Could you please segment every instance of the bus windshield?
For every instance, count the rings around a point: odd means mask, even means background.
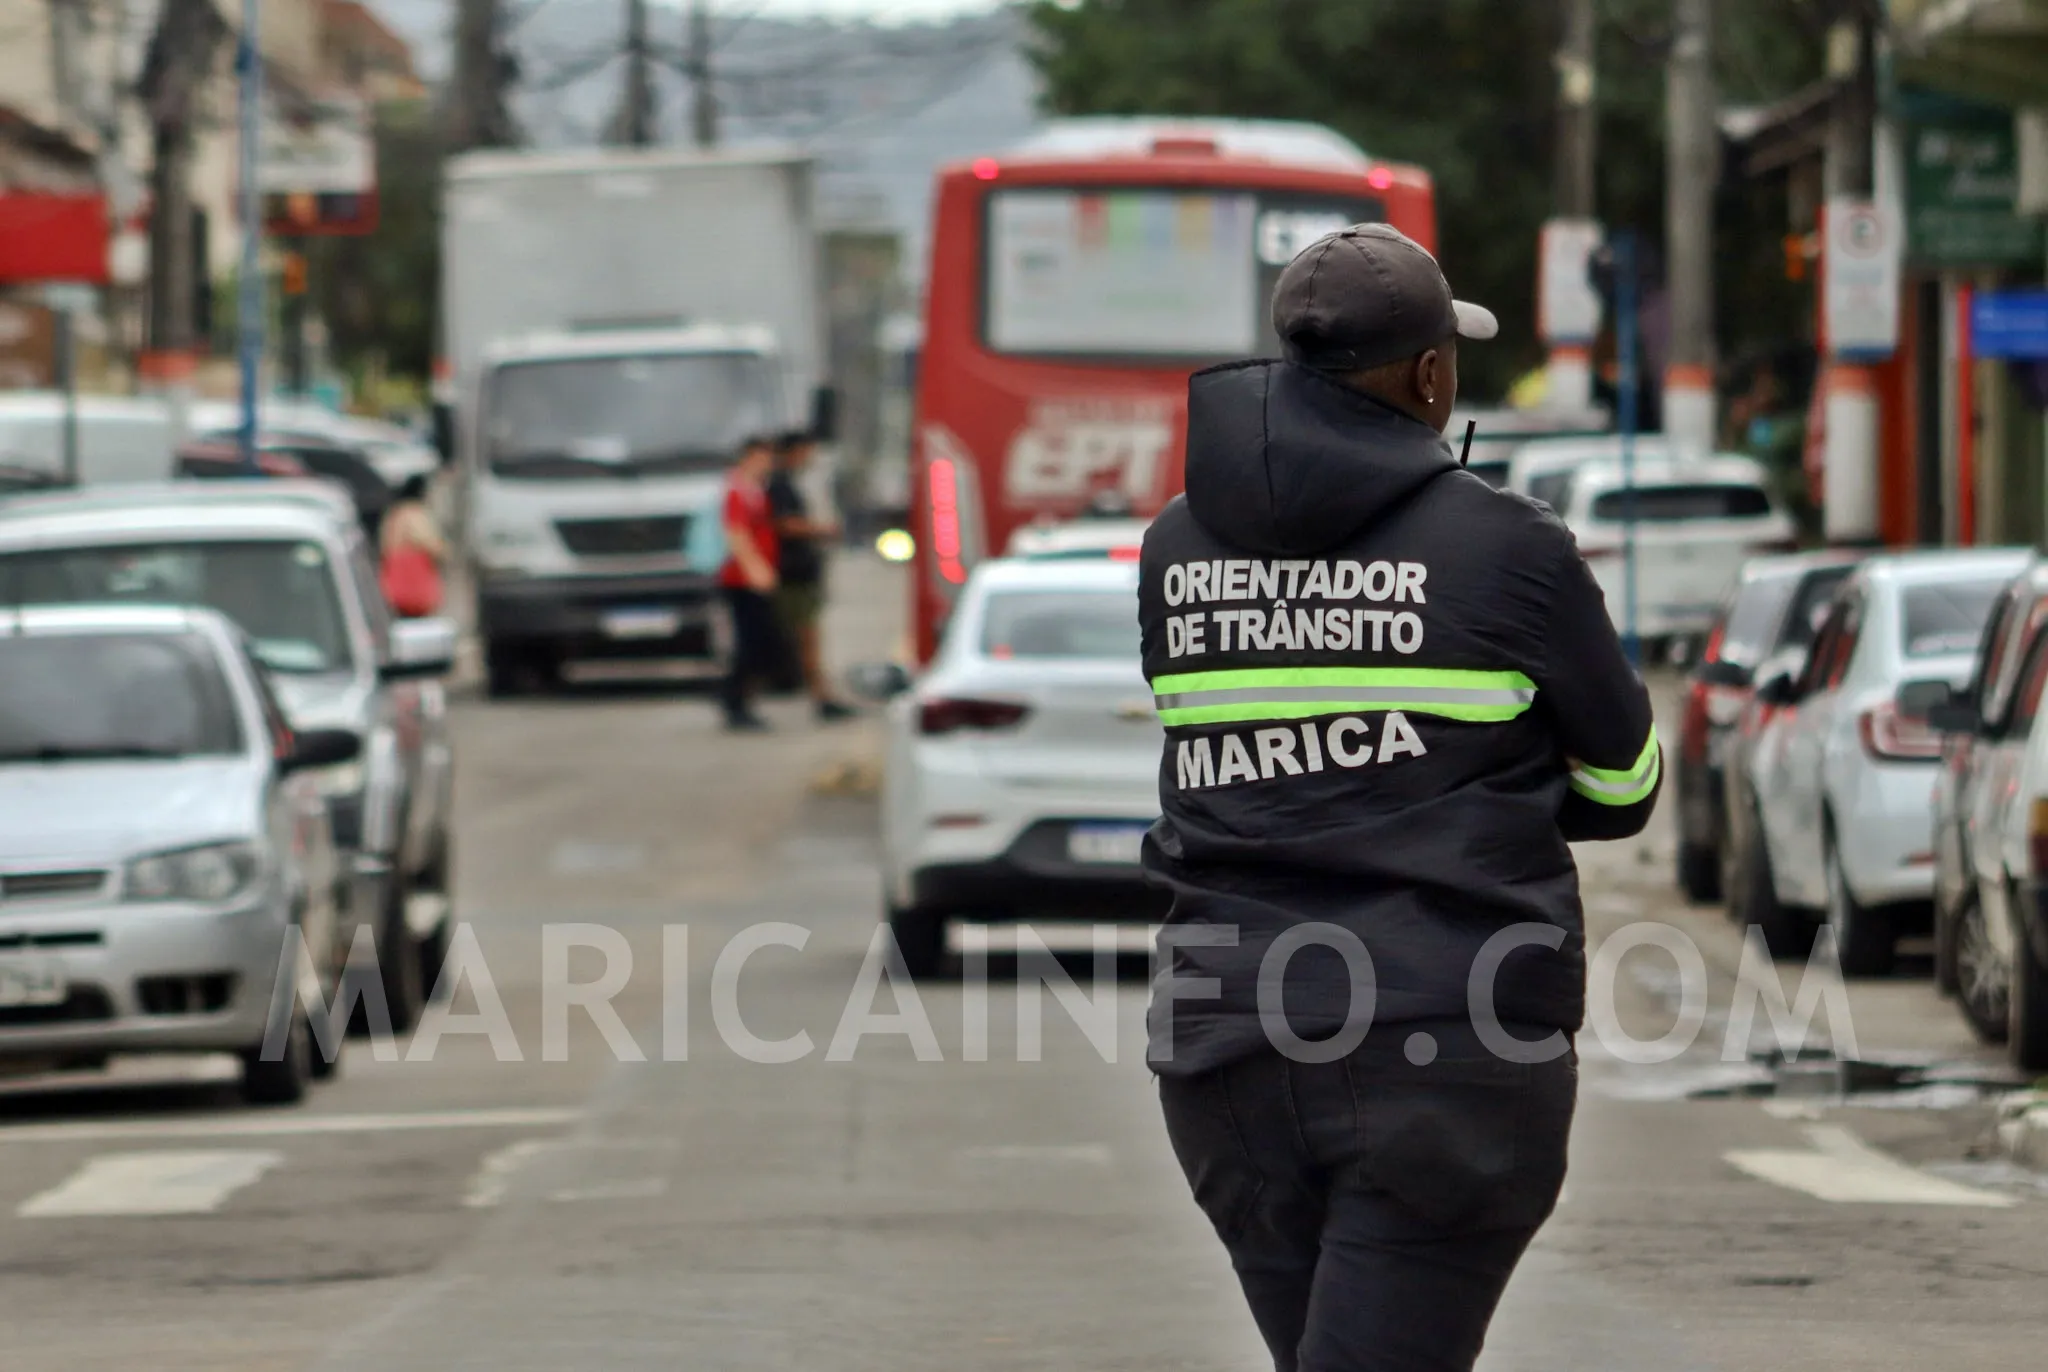
[[[1127,362],[1179,362],[1279,352],[1265,307],[1279,274],[1300,250],[1338,228],[1386,218],[1383,203],[1368,196],[1174,188],[1074,189],[1032,188],[1001,190],[988,196],[983,343],[997,353]]]

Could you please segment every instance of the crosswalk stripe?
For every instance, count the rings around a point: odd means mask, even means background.
[[[282,1161],[282,1154],[269,1150],[163,1151],[103,1154],[92,1158],[57,1186],[33,1196],[19,1206],[16,1213],[25,1219],[70,1216],[147,1216],[209,1213],[217,1209],[235,1192],[251,1184]]]
[[[1727,1151],[1723,1156],[1727,1162],[1750,1176],[1833,1203],[1915,1204],[2006,1209],[2016,1203],[2012,1197],[1935,1177],[1880,1152],[1840,1125],[1811,1125],[1802,1130],[1813,1145],[1811,1150],[1765,1149]]]

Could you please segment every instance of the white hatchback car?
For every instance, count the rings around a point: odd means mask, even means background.
[[[1011,920],[1025,918],[1151,920],[1164,904],[1143,882],[1138,860],[1143,837],[1159,813],[1158,782],[1163,736],[1140,663],[1135,564],[1098,557],[1090,559],[1001,560],[984,563],[971,577],[928,672],[889,706],[883,802],[882,865],[889,919],[910,970],[929,973],[943,958],[948,919]]]
[[[1762,851],[1754,853],[1768,897],[1750,904],[1759,924],[1790,923],[1803,910],[1822,910],[1836,938],[1844,972],[1877,976],[1890,968],[1899,936],[1928,929],[1933,888],[1932,797],[1942,746],[1916,701],[1926,689],[1901,693],[1904,686],[1937,681],[1960,687],[1970,675],[1980,636],[1995,599],[2026,566],[2027,553],[2014,550],[1943,550],[1877,556],[1865,561],[1842,587],[1797,678],[1781,670],[1758,684],[1755,701],[1773,712],[1753,744],[1748,775]]]
[[[1635,523],[1635,629],[1640,638],[1653,641],[1704,635],[1710,630],[1724,595],[1748,559],[1763,553],[1789,551],[1797,545],[1794,524],[1770,495],[1766,471],[1756,461],[1739,456],[1692,461],[1638,461],[1632,480],[1619,461],[1591,462],[1574,470],[1558,513],[1573,533],[1619,627],[1625,627],[1627,527],[1632,512]]]
[[[211,610],[98,606],[0,609],[0,1062],[91,1066],[116,1053],[226,1051],[242,1057],[244,1094],[255,1101],[292,1102],[334,1059],[315,1053],[307,1005],[332,1005],[341,970],[338,907],[343,877],[315,770],[353,760],[361,743],[352,731],[291,730],[242,632]],[[295,928],[305,939],[295,978],[285,957]]]

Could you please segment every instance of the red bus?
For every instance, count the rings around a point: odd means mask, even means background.
[[[1356,222],[1386,221],[1435,250],[1433,185],[1424,170],[1377,161],[1334,132],[1310,123],[1094,117],[1056,122],[1010,153],[946,167],[938,178],[912,461],[912,528],[917,535],[912,612],[916,658],[928,662],[952,601],[978,560],[1001,554],[1020,526],[1075,517],[1109,491],[1141,518],[1155,514],[1182,485],[1186,381],[1193,370],[1223,359],[1278,354],[1267,307],[1276,276],[1297,252],[1331,231]]]

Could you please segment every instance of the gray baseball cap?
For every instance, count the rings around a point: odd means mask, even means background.
[[[1323,238],[1300,253],[1281,274],[1272,299],[1272,322],[1289,359],[1320,370],[1356,371],[1415,356],[1453,337],[1483,341],[1498,335],[1498,319],[1486,308],[1456,299],[1433,254],[1388,224],[1356,224]]]

